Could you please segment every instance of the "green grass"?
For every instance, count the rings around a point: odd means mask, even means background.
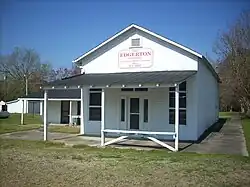
[[[244,134],[246,142],[248,152],[250,155],[250,119],[248,118],[246,118],[242,120],[242,124],[244,132]]]
[[[233,114],[234,115],[238,113],[236,112],[219,112],[219,117],[222,118],[231,118]]]
[[[42,121],[41,116],[37,115],[28,114],[24,114],[24,125],[20,125],[21,119],[21,114],[20,114],[15,113],[11,114],[9,118],[1,119],[0,117],[0,134],[14,132],[19,131],[23,131],[37,129],[41,127]],[[51,126],[53,125],[49,126],[49,132],[56,132],[67,133],[78,134],[80,131],[79,127],[63,126]]]
[[[178,153],[169,153],[166,151],[139,151],[127,149],[96,148],[85,146],[78,146],[75,148],[66,147],[62,144],[37,141],[29,141],[0,139],[1,159],[0,166],[1,186],[55,186],[111,186],[148,186],[152,187],[157,186],[249,186],[250,182],[250,160],[244,157],[223,155],[213,155]]]
[[[25,114],[24,117],[24,125],[20,125],[20,121],[21,115],[19,114],[11,114],[9,118],[1,119],[0,120],[0,134],[13,132],[20,131],[24,131],[28,130],[37,129],[40,127],[42,122],[40,116],[35,115],[35,116],[29,114]]]
[[[80,133],[80,129],[79,127],[71,126],[66,126],[54,125],[50,125],[49,128],[49,132],[56,132],[65,133],[78,134]]]
[[[27,124],[23,125],[11,124],[0,124],[0,134],[15,132],[19,131],[23,131],[37,129],[42,125],[36,124]]]
[[[20,124],[21,122],[21,114],[15,113],[11,113],[13,114],[10,114],[9,118],[4,118],[6,119],[0,118],[0,124]],[[42,120],[40,115],[24,114],[24,124],[42,124]]]

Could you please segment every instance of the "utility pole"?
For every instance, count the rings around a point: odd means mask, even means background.
[[[28,93],[28,78],[26,74],[24,74],[25,80],[25,94],[27,97]],[[26,113],[28,113],[28,103],[26,99],[25,103],[26,109]],[[23,102],[24,102],[24,101],[23,100]],[[24,106],[24,105],[23,104],[23,106]]]
[[[28,93],[28,76],[27,78],[26,74],[24,74],[25,80],[25,94],[27,97]]]
[[[4,101],[8,100],[7,99],[7,74],[8,73],[4,72]]]

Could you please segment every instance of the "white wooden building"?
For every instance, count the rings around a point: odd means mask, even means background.
[[[43,87],[45,91],[44,98],[44,139],[47,140],[47,101],[47,96],[50,91],[54,89],[81,89],[81,134],[88,135],[101,135],[101,144],[106,145],[125,138],[137,136],[147,138],[158,143],[171,150],[178,151],[178,140],[197,140],[205,130],[218,120],[219,104],[218,84],[219,80],[218,76],[211,65],[205,57],[198,53],[186,47],[139,26],[133,24],[129,26],[110,38],[73,61],[76,64],[82,69],[82,74],[53,82],[48,84]],[[111,142],[105,142],[105,135],[117,135],[122,136]],[[176,141],[173,148],[159,140],[163,139],[172,140]]]
[[[78,124],[80,117],[80,90],[51,90],[48,96],[48,123],[56,125],[63,124]],[[36,93],[31,93],[26,96],[10,101],[6,102],[8,111],[10,113],[20,113],[39,114],[43,119],[43,104],[44,96],[43,92],[34,92]]]

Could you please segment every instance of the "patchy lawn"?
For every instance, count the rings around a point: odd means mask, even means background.
[[[50,125],[49,128],[49,132],[54,132],[65,133],[78,134],[80,133],[80,129],[79,126],[66,126],[54,125]]]
[[[231,116],[239,113],[235,112],[219,112],[219,117],[222,118],[230,118],[233,117]]]
[[[0,120],[0,134],[14,132],[19,131],[23,131],[37,129],[43,126],[40,125],[43,123],[41,116],[37,115],[28,114],[24,114],[24,125],[20,125],[21,118],[21,114],[16,113],[12,113],[9,118],[1,119]],[[70,133],[77,134],[80,132],[80,128],[79,127],[65,126],[58,126],[53,125],[49,126],[49,132],[53,132]]]
[[[36,124],[29,124],[23,125],[7,124],[0,124],[0,134],[15,132],[19,131],[23,131],[37,129],[42,125]]]
[[[13,114],[10,114],[9,118],[4,118],[6,119],[0,118],[0,124],[20,124],[21,122],[21,114],[15,113],[11,113]],[[24,124],[42,124],[42,120],[40,115],[24,114]]]
[[[29,114],[25,114],[24,119],[24,125],[20,125],[20,121],[21,115],[19,114],[11,114],[9,118],[1,119],[0,120],[0,134],[13,132],[20,131],[24,131],[28,130],[37,129],[40,127],[42,122],[40,116],[35,115],[35,116]]]
[[[152,187],[157,186],[250,186],[250,159],[243,157],[220,155],[186,154],[182,153],[167,153],[167,151],[141,151],[106,148],[93,148],[85,146],[79,146],[76,148],[68,148],[61,144],[13,140],[8,140],[0,139],[1,157],[0,168],[1,186],[11,187],[12,186],[54,186],[52,187],[61,186],[148,186]]]
[[[250,119],[248,118],[246,118],[242,120],[242,124],[244,132],[244,134],[246,142],[248,152],[250,155]]]

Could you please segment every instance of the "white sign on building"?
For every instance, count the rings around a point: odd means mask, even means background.
[[[152,66],[153,64],[153,50],[149,48],[135,48],[131,49],[121,50],[118,54],[118,58],[119,68],[125,69],[128,68],[147,68]]]

